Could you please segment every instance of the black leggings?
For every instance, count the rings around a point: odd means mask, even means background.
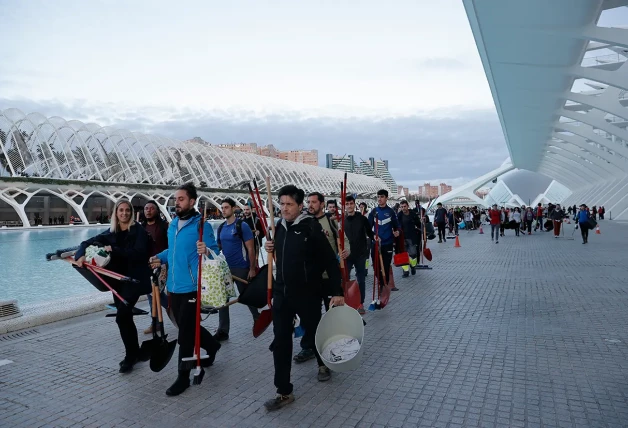
[[[532,225],[533,220],[532,222],[532,220],[528,220],[525,222],[527,226],[527,229],[528,233],[531,233]],[[524,229],[525,231],[525,228]]]
[[[193,356],[194,348],[196,325],[196,304],[197,292],[192,292],[188,293],[170,293],[172,310],[178,326],[179,358],[179,365],[182,359]],[[201,326],[201,347],[209,353],[212,352],[219,347],[219,343],[205,328]],[[190,370],[182,370],[180,365],[179,371],[183,375],[189,375]]]
[[[123,294],[122,296],[128,303],[128,305],[123,304],[118,298],[114,296],[114,302],[117,309],[116,320],[119,329],[120,335],[124,345],[127,357],[131,359],[137,357],[139,352],[139,346],[137,330],[134,323],[132,310],[139,298],[139,295],[129,294]]]

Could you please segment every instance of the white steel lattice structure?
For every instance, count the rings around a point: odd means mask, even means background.
[[[605,27],[599,23],[602,14],[613,14],[613,8],[628,6],[628,0],[463,0],[502,126],[513,167],[538,172],[554,179],[568,188],[552,192],[553,197],[564,199],[551,201],[572,204],[604,205],[614,219],[628,219],[628,96],[628,69],[625,64],[628,53],[628,29]]]
[[[98,193],[113,201],[139,193],[149,199],[157,199],[166,215],[165,207],[171,192],[167,190],[155,193],[131,191],[124,186],[152,185],[167,189],[190,181],[204,188],[224,189],[212,195],[203,195],[215,206],[220,198],[231,194],[228,189],[243,189],[242,184],[256,178],[261,181],[268,175],[272,178],[273,192],[285,184],[293,184],[307,191],[318,191],[326,195],[338,195],[344,172],[224,149],[197,141],[179,141],[163,137],[133,132],[76,121],[67,121],[59,117],[47,118],[38,113],[25,114],[16,109],[0,110],[0,178],[4,177],[5,185],[0,180],[0,199],[15,208],[25,226],[29,224],[23,207],[36,192],[45,191],[63,199],[76,211],[83,221],[87,221],[82,207],[91,194]],[[362,198],[370,198],[380,189],[389,189],[382,179],[349,173],[348,190]],[[6,185],[10,177],[32,177],[36,180],[47,179],[53,183],[46,188]],[[94,190],[93,186],[54,186],[54,180],[93,181],[112,185]],[[247,196],[235,196],[236,201],[241,204]],[[18,202],[18,196],[26,196],[27,200]]]

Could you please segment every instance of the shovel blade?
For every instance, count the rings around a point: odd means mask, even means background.
[[[361,303],[361,296],[359,288],[357,281],[349,281],[344,284],[345,298],[345,304],[357,310]]]
[[[264,332],[272,322],[272,309],[267,309],[262,311],[258,319],[254,322],[253,329],[253,335],[255,339],[264,333]]]
[[[160,338],[160,342],[156,347],[153,352],[150,359],[150,369],[154,372],[159,372],[167,366],[173,355],[176,348],[177,340],[174,340],[170,342],[166,341],[167,337],[163,337],[165,338]]]

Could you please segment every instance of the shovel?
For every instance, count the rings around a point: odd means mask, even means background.
[[[159,338],[157,334],[157,323],[158,315],[157,317],[156,296],[156,292],[158,292],[158,288],[152,283],[152,320],[151,324],[152,328],[152,338],[148,340],[143,341],[140,347],[140,359],[143,361],[148,361],[152,356],[159,342]]]
[[[177,339],[169,342],[167,339],[167,334],[165,334],[164,327],[161,303],[161,299],[158,287],[154,285],[153,288],[156,295],[156,302],[158,317],[158,327],[160,331],[160,337],[158,338],[158,342],[151,356],[150,363],[150,367],[153,372],[159,372],[168,364],[172,357],[177,344]]]

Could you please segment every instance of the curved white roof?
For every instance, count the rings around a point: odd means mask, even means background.
[[[293,184],[307,191],[318,191],[325,194],[339,193],[344,171],[335,170],[234,151],[195,141],[181,141],[88,123],[56,117],[47,118],[38,113],[25,114],[17,109],[0,110],[0,176],[25,176],[72,180],[92,180],[116,183],[145,183],[159,185],[177,185],[192,181],[197,185],[214,188],[235,189],[254,178],[272,177],[274,190],[286,184]],[[349,192],[362,195],[371,194],[388,187],[382,179],[349,173],[348,182]]]

